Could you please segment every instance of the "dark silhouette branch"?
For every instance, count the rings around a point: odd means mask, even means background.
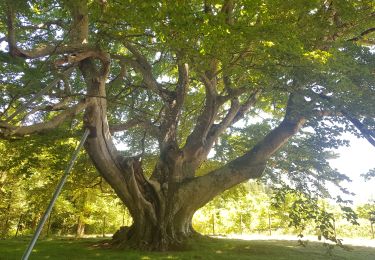
[[[366,39],[364,39],[366,35],[370,34],[375,32],[375,28],[370,28],[366,30],[361,33],[359,34],[361,35],[352,38],[347,41],[363,41],[365,43],[370,44],[374,44],[375,42],[375,40],[371,40],[373,41]]]
[[[358,119],[353,115],[345,108],[342,105],[338,106],[337,110],[340,110],[335,114],[343,116],[355,126],[366,140],[372,145],[375,147],[375,132],[369,129]],[[317,95],[324,100],[325,100],[333,104],[335,103],[333,98],[329,96],[322,94]]]
[[[342,109],[341,112],[345,118],[349,120],[360,132],[365,139],[372,145],[375,147],[375,132],[370,130],[359,120],[351,115],[348,111]]]

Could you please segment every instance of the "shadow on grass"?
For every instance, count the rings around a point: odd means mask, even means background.
[[[353,259],[364,260],[375,259],[375,248],[367,247],[351,247],[352,251],[347,251],[340,248],[335,248],[330,255],[321,243],[311,242],[305,247],[300,247],[296,241],[278,240],[253,240],[249,241],[228,239],[218,239],[203,237],[189,241],[187,246],[191,250],[163,252],[143,252],[132,250],[123,250],[103,248],[96,246],[103,239],[79,239],[59,238],[40,240],[36,245],[29,259],[80,259],[139,259],[143,260],[154,259],[243,259],[260,259],[264,260],[275,259],[295,260],[324,259]],[[29,238],[18,238],[20,239],[0,240],[0,259],[8,260],[20,259],[29,241]]]

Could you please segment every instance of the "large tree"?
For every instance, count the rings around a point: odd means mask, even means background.
[[[0,136],[6,140],[54,130],[59,127],[88,128],[91,133],[84,147],[97,169],[129,210],[134,220],[133,226],[115,235],[115,243],[150,249],[164,249],[194,233],[191,223],[194,212],[222,192],[248,179],[261,177],[270,158],[273,166],[285,155],[275,153],[304,127],[309,130],[294,142],[315,134],[322,138],[316,142],[324,148],[335,146],[340,143],[335,134],[345,131],[351,131],[361,135],[375,146],[374,122],[375,104],[373,75],[374,61],[371,49],[374,33],[374,2],[364,0],[343,1],[327,0],[302,1],[256,0],[158,1],[121,1],[51,0],[39,1],[5,0],[0,3],[3,11],[1,22],[1,109]],[[205,172],[200,171],[215,144],[220,145],[223,135],[228,136],[234,126],[253,131],[253,142],[238,157]],[[257,124],[259,117],[272,118],[267,127],[250,127]],[[125,144],[126,152],[116,150],[113,136]],[[319,178],[315,171],[310,171],[310,179]]]

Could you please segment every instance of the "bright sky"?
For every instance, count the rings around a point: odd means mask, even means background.
[[[363,138],[359,139],[352,135],[347,134],[343,136],[349,140],[350,140],[350,147],[342,147],[335,151],[340,154],[340,158],[336,159],[330,161],[331,166],[338,169],[341,173],[345,174],[351,178],[352,182],[345,185],[350,191],[357,195],[351,198],[355,204],[360,204],[368,202],[371,199],[375,199],[375,179],[373,179],[366,181],[360,175],[364,173],[367,173],[369,169],[375,168],[375,148],[364,139]]]

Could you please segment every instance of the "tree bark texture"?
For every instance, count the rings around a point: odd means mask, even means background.
[[[84,236],[85,232],[85,223],[82,216],[78,216],[77,225],[76,233],[76,237],[80,238]]]

